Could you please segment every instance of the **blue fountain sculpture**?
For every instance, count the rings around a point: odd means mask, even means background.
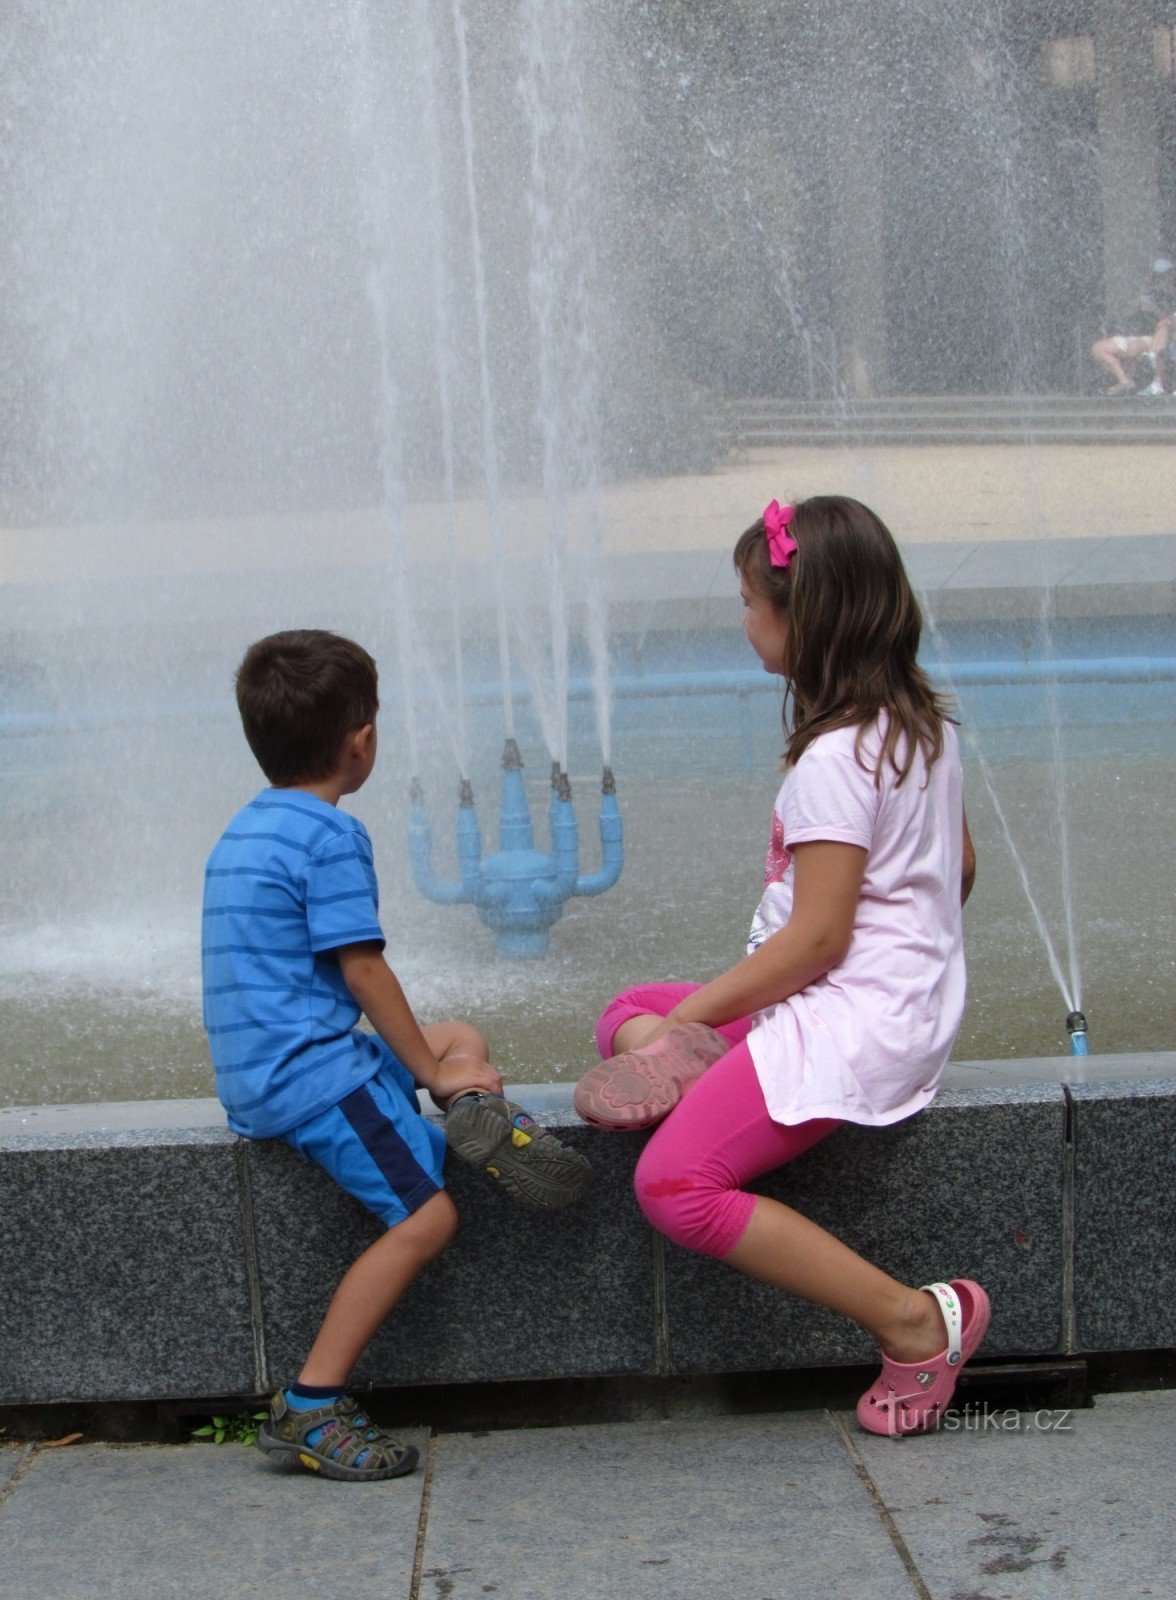
[[[599,824],[603,861],[597,873],[580,874],[578,829],[568,776],[554,763],[548,817],[551,851],[537,850],[522,778],[522,759],[516,740],[508,737],[502,759],[503,786],[499,820],[499,850],[485,858],[470,782],[462,779],[457,824],[458,882],[445,882],[436,875],[431,864],[432,838],[419,781],[412,782],[409,836],[410,861],[415,885],[423,895],[438,904],[472,903],[483,923],[497,932],[497,953],[510,957],[537,957],[548,952],[548,929],[558,920],[569,897],[600,894],[617,883],[623,864],[622,824],[611,767],[604,768]]]

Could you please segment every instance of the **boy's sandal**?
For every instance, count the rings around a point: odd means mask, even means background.
[[[893,1437],[926,1431],[937,1427],[953,1396],[960,1371],[981,1344],[988,1328],[991,1314],[989,1298],[983,1288],[971,1280],[954,1280],[923,1286],[937,1298],[947,1326],[948,1346],[942,1353],[930,1359],[912,1364],[897,1363],[883,1353],[881,1374],[857,1405],[859,1425],[871,1433]]]
[[[702,1023],[682,1023],[651,1045],[617,1055],[592,1068],[579,1081],[573,1093],[573,1105],[583,1120],[599,1128],[614,1131],[641,1131],[662,1121],[703,1073],[733,1047],[721,1033]]]
[[[542,1127],[519,1106],[499,1095],[478,1091],[462,1095],[450,1108],[445,1120],[446,1141],[458,1156],[485,1172],[519,1202],[534,1209],[559,1210],[581,1200],[590,1189],[594,1173],[584,1154],[565,1145],[549,1130]]]
[[[260,1427],[256,1442],[259,1449],[296,1459],[299,1465],[324,1477],[346,1481],[371,1482],[408,1474],[418,1465],[418,1451],[375,1426],[351,1396],[343,1395],[326,1405],[309,1410],[292,1410],[280,1390],[272,1399],[270,1416]],[[320,1435],[312,1445],[307,1438],[320,1430]]]

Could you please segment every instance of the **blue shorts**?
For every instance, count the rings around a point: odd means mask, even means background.
[[[442,1167],[447,1146],[444,1132],[419,1112],[413,1079],[401,1062],[388,1052],[384,1063],[373,1077],[329,1110],[279,1136],[326,1172],[343,1188],[390,1227],[404,1220],[443,1188]]]

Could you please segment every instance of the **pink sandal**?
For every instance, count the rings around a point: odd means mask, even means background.
[[[612,1057],[593,1068],[580,1079],[573,1093],[573,1105],[583,1120],[599,1128],[614,1131],[639,1131],[653,1126],[664,1119],[696,1080],[733,1047],[719,1032],[702,1023],[685,1023],[676,1027],[652,1045]]]
[[[897,1363],[883,1353],[881,1375],[858,1402],[857,1415],[860,1426],[872,1433],[895,1438],[936,1428],[952,1398],[960,1371],[982,1343],[988,1328],[991,1314],[989,1298],[983,1288],[971,1280],[954,1280],[924,1286],[938,1301],[947,1326],[948,1344],[944,1352],[928,1360],[911,1364]]]

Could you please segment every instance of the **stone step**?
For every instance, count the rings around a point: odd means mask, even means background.
[[[851,403],[760,396],[727,402],[722,423],[737,447],[859,444],[1011,444],[1176,443],[1176,397],[1133,396],[1115,401],[1105,397],[980,395],[976,396],[898,396],[855,400]]]
[[[905,428],[898,426],[879,427],[799,428],[782,426],[776,429],[764,428],[734,434],[732,444],[743,448],[801,445],[839,446],[851,443],[856,445],[895,446],[926,444],[998,444],[1024,446],[1034,444],[1176,444],[1176,427],[1167,430],[1135,428],[1096,429],[1035,426],[1031,428],[1006,427],[983,429],[973,427]]]
[[[729,409],[770,414],[783,410],[808,412],[815,415],[837,415],[848,413],[867,415],[912,412],[961,412],[971,414],[992,414],[1004,412],[1018,416],[1027,411],[1084,414],[1098,411],[1115,412],[1134,407],[1153,409],[1155,401],[1173,397],[1151,397],[1137,394],[1114,398],[1103,395],[1007,394],[903,395],[841,399],[785,396],[736,397],[726,401]]]

